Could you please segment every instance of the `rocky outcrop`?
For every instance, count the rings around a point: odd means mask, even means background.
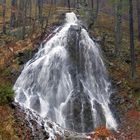
[[[23,108],[22,108],[17,104],[14,103],[13,105],[15,106],[14,116],[15,120],[15,127],[17,135],[21,138],[21,140],[25,139],[42,140],[48,140],[46,139],[55,140],[87,140],[91,137],[85,134],[82,134],[66,130],[65,130],[59,126],[59,125],[54,122],[52,122],[48,120],[46,122],[46,119],[44,124],[43,119],[42,122],[41,120],[39,125],[35,120],[37,119],[41,119],[36,113],[36,116],[30,112],[29,111],[30,115],[26,112],[25,112]],[[47,128],[47,130],[45,130],[45,128],[46,126]],[[45,127],[44,126],[45,124]]]

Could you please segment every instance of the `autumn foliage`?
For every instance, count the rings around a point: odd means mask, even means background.
[[[127,113],[128,118],[133,119],[139,119],[140,117],[140,112],[139,112],[135,110],[132,110]]]
[[[105,126],[101,126],[101,127],[96,128],[94,132],[92,134],[91,132],[91,136],[90,134],[91,138],[97,139],[101,138],[99,139],[104,139],[109,137],[113,135],[112,134],[111,131],[106,128]]]

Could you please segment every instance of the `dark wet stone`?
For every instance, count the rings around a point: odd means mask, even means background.
[[[21,91],[20,93],[19,100],[22,104],[23,103],[26,101],[26,97],[24,93],[24,92]]]
[[[24,64],[33,57],[36,52],[37,52],[37,48],[33,50],[26,50],[22,52],[20,52],[14,57],[19,59],[18,60],[19,65],[23,65]],[[38,44],[38,46],[39,46],[39,45]]]
[[[9,104],[12,109],[15,109],[16,108],[16,104],[13,102],[15,101],[11,102],[9,103],[11,104]]]
[[[40,112],[40,101],[38,96],[36,95],[34,96],[32,96],[30,100],[31,100],[30,103],[31,103],[30,106],[31,108],[38,112]]]
[[[47,123],[50,128],[53,128],[53,125],[52,124],[48,122],[49,123]]]

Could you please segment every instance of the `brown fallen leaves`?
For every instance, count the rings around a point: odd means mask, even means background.
[[[14,121],[14,120],[12,116],[12,110],[7,106],[0,106],[0,140],[2,139],[3,140],[18,140],[18,139],[14,131],[13,125]]]
[[[139,112],[135,110],[131,110],[127,112],[127,116],[128,118],[134,120],[132,119],[136,120],[134,119],[140,119],[140,112]]]
[[[91,139],[94,140],[107,140],[109,138],[113,140],[113,135],[110,130],[105,127],[106,126],[102,126],[97,128],[96,127],[95,131],[90,134]]]

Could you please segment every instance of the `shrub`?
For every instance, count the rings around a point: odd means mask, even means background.
[[[14,94],[13,90],[12,89],[12,85],[10,84],[4,84],[6,85],[2,84],[0,86],[0,105],[5,104],[12,102]]]
[[[99,139],[106,140],[108,138],[112,137],[112,135],[111,131],[106,128],[107,127],[102,126],[95,129],[95,130],[90,136],[95,139]]]

